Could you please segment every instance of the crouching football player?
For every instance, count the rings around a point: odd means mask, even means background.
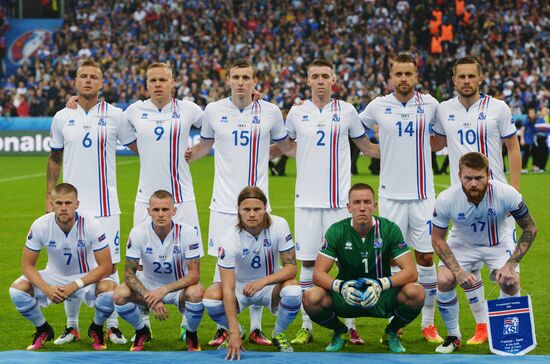
[[[33,224],[28,235],[23,253],[22,264],[23,275],[12,284],[9,290],[11,299],[18,311],[37,328],[32,344],[26,350],[37,350],[54,337],[54,332],[42,314],[40,306],[45,307],[52,303],[59,304],[68,299],[80,300],[95,308],[94,318],[88,330],[88,334],[92,339],[92,348],[96,350],[105,350],[103,326],[105,321],[113,312],[113,292],[118,285],[108,276],[112,270],[112,262],[108,243],[99,221],[93,217],[80,214],[76,211],[78,207],[78,192],[72,184],[62,183],[55,187],[52,192],[53,211],[37,219]],[[46,269],[38,271],[36,267],[40,252],[44,246],[48,255]]]
[[[325,241],[316,259],[313,277],[316,287],[304,292],[304,308],[313,321],[334,331],[332,342],[326,347],[326,351],[340,351],[347,341],[347,328],[338,317],[367,317],[393,318],[385,329],[385,334],[381,341],[394,353],[406,352],[396,332],[417,317],[421,311],[425,295],[423,287],[417,283],[417,270],[407,246],[397,225],[387,219],[373,216],[376,206],[374,191],[370,185],[359,183],[351,187],[349,194],[348,209],[352,217],[340,221],[332,225],[325,234]],[[390,263],[393,258],[401,271],[392,276],[390,272]],[[339,273],[335,279],[328,274],[337,259]]]
[[[150,339],[150,329],[146,326],[137,304],[146,306],[158,320],[164,320],[169,316],[165,304],[174,304],[187,319],[187,329],[186,342],[189,351],[201,351],[197,331],[204,309],[202,302],[203,289],[199,282],[200,274],[200,248],[197,234],[190,225],[176,223],[172,220],[176,213],[173,196],[168,191],[158,190],[150,197],[148,211],[151,219],[136,226],[131,230],[127,246],[124,283],[117,288],[113,297],[115,308],[121,317],[133,326],[136,332],[131,351],[143,351],[144,343]],[[141,258],[143,270],[139,276],[135,276]]]
[[[297,315],[301,305],[301,290],[295,279],[296,273],[296,264],[294,244],[287,222],[283,218],[267,214],[266,208],[267,199],[264,193],[257,187],[245,187],[238,196],[238,222],[236,226],[228,230],[219,243],[218,262],[222,283],[214,283],[205,292],[203,302],[210,317],[221,326],[229,329],[228,349],[226,358],[240,358],[240,351],[242,347],[242,334],[237,319],[237,313],[252,305],[260,305],[269,308],[273,314],[277,313],[277,318],[272,336],[272,342],[281,352],[292,352],[293,350],[285,335],[285,330]],[[279,256],[284,267],[279,266]]]

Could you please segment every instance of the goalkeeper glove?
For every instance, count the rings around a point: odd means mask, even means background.
[[[345,282],[341,280],[334,280],[332,283],[332,290],[337,293],[341,294],[347,304],[358,307],[361,306],[362,297],[362,293],[359,289],[362,285],[355,280],[350,280]]]

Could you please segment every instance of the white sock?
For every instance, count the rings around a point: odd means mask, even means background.
[[[353,318],[345,318],[344,321],[345,324],[348,329],[348,332],[351,329],[356,329],[355,324],[355,319]]]
[[[430,325],[434,324],[435,301],[436,299],[436,284],[437,278],[435,265],[428,267],[417,265],[418,277],[418,281],[423,287],[425,291],[425,298],[424,305],[422,309],[422,320],[421,327],[424,328]]]
[[[79,324],[79,315],[81,302],[80,299],[74,298],[69,298],[64,301],[64,308],[67,320],[67,327],[72,327],[78,330]]]
[[[106,321],[107,325],[106,325],[108,329],[113,328],[118,328],[118,315],[115,310],[113,312]]]
[[[250,332],[252,332],[256,329],[262,330],[262,318],[263,306],[255,305],[251,305],[249,310],[250,312]]]
[[[223,301],[219,300],[205,299],[203,297],[203,305],[211,319],[219,325],[227,330],[228,330],[228,323],[223,304]]]
[[[108,317],[112,314],[114,310],[113,297],[113,291],[108,292],[104,292],[99,294],[96,298],[94,304],[95,311],[94,316],[94,323],[99,326],[103,326]]]
[[[455,289],[447,292],[441,292],[438,288],[437,293],[437,301],[440,313],[441,316],[447,328],[448,336],[455,336],[461,338],[459,323],[459,303],[457,298]]]
[[[196,332],[202,318],[204,310],[203,302],[194,303],[190,302],[185,302],[185,315],[187,319],[187,329],[191,332]]]
[[[17,310],[23,317],[32,322],[35,327],[39,327],[45,324],[46,321],[41,311],[37,300],[33,297],[27,293],[18,289],[9,287],[9,291],[10,297],[15,306]]]
[[[289,325],[296,317],[301,306],[302,299],[302,295],[301,288],[296,285],[283,287],[280,293],[281,299],[278,308],[277,320],[276,321],[273,333],[273,337],[274,336],[285,331]]]
[[[188,323],[187,318],[185,314],[182,314],[182,316],[181,325],[179,326],[187,328],[188,327]],[[204,306],[203,307],[204,309]]]
[[[314,286],[313,283],[313,272],[314,268],[305,267],[302,265],[300,276],[300,286],[302,290],[302,293]],[[312,331],[312,322],[302,305],[301,311],[302,315],[302,328]]]
[[[115,305],[115,309],[120,316],[126,321],[136,330],[141,330],[145,325],[142,315],[137,305],[131,301],[126,304],[121,306]]]
[[[468,289],[464,289],[467,298],[473,315],[475,320],[477,324],[486,322],[486,317],[484,299],[484,286],[481,277],[480,271],[478,270],[471,273],[476,276],[477,282],[473,287]]]

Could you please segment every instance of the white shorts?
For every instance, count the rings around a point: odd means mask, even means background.
[[[380,216],[388,219],[398,225],[407,244],[415,250],[421,253],[433,253],[431,237],[431,222],[435,201],[434,197],[422,200],[396,200],[379,197],[378,206]]]
[[[275,315],[277,311],[277,307],[273,308],[271,303],[272,301],[272,293],[275,285],[266,285],[263,289],[256,293],[252,297],[248,297],[243,294],[243,289],[247,282],[236,282],[236,287],[235,292],[239,307],[238,306],[239,312],[241,312],[250,306],[263,306],[267,308]]]
[[[191,201],[184,201],[178,204],[175,204],[176,210],[176,214],[174,218],[174,221],[187,224],[194,228],[198,236],[200,252],[200,257],[204,256],[204,252],[202,244],[202,240],[200,227],[197,209],[195,200]],[[134,209],[134,227],[147,220],[149,216],[147,209],[149,205],[147,203],[143,203],[136,201]]]
[[[515,245],[513,241],[509,240],[504,241],[495,246],[475,246],[463,242],[451,236],[449,236],[447,243],[451,249],[457,261],[464,270],[468,272],[472,272],[482,268],[482,264],[485,263],[489,269],[491,280],[494,280],[493,272],[503,267],[515,250]],[[439,266],[443,266],[445,264],[440,259]],[[515,270],[519,273],[519,264]]]
[[[40,270],[39,273],[42,279],[49,285],[53,285],[62,286],[70,283],[85,276],[87,274],[82,274],[67,276],[45,270]],[[68,300],[77,299],[83,302],[90,307],[93,307],[95,299],[96,283],[95,283],[76,290],[72,295],[68,297]],[[38,287],[31,284],[34,292],[34,296],[42,307],[46,307],[53,303]],[[18,279],[26,280],[30,283],[26,276],[22,275]],[[110,276],[102,280],[113,280]]]
[[[141,274],[140,276],[136,275],[143,285],[147,290],[152,291],[163,286],[164,284],[156,282],[145,277]],[[179,299],[180,295],[183,290],[177,290],[179,291],[170,292],[165,295],[163,299],[163,304],[173,304],[179,306]]]
[[[237,214],[231,214],[214,211],[210,210],[209,228],[208,235],[208,255],[217,257],[218,251],[219,242],[220,240],[229,228],[236,225],[238,221]]]
[[[324,240],[324,236],[329,227],[335,223],[350,216],[347,208],[334,209],[324,208],[305,208],[295,207],[295,246],[297,259],[304,261],[315,261],[315,260]]]
[[[110,251],[113,265],[120,262],[120,215],[110,215],[112,216],[100,217],[96,217],[100,222],[109,244]]]

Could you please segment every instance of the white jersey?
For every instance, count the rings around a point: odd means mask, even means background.
[[[379,196],[387,199],[406,200],[424,200],[435,196],[434,190],[430,140],[431,126],[435,121],[438,102],[432,96],[415,92],[413,96],[405,105],[398,100],[393,93],[373,100],[360,115],[361,122],[371,130],[377,124],[379,128],[379,137],[381,157]]]
[[[294,248],[294,244],[288,224],[285,219],[270,214],[272,221],[270,228],[263,230],[256,238],[246,231],[239,231],[236,227],[230,228],[221,240],[218,252],[218,265],[223,268],[235,270],[235,275],[237,283],[243,283],[259,279],[272,274],[280,269],[280,262],[279,253],[288,251]]]
[[[193,185],[189,166],[184,157],[184,153],[189,146],[189,134],[191,125],[201,127],[202,110],[199,106],[191,102],[172,99],[166,106],[159,110],[150,100],[138,101],[129,106],[126,112],[128,120],[135,130],[140,160],[140,176],[136,201],[147,204],[152,194],[161,189],[171,192],[176,204],[186,201],[191,201],[195,200]]]
[[[187,265],[186,260],[193,259],[198,259],[200,256],[200,246],[196,232],[191,226],[184,224],[173,223],[171,231],[162,242],[154,231],[151,219],[148,220],[136,226],[131,230],[127,245],[126,256],[127,259],[139,259],[143,267],[142,275],[149,280],[164,285],[178,280],[184,277],[187,273]]]
[[[490,181],[485,196],[477,206],[469,201],[461,186],[454,186],[444,191],[436,198],[432,221],[433,225],[442,229],[447,229],[451,220],[453,221],[453,227],[450,234],[449,239],[456,239],[463,244],[475,246],[494,246],[511,238],[505,222],[509,212],[516,218],[521,218],[529,212],[519,192],[507,184],[496,181]]]
[[[341,208],[346,207],[351,180],[351,170],[349,137],[358,138],[365,135],[365,130],[359,120],[357,112],[350,103],[334,99],[320,110],[310,99],[301,105],[292,107],[286,121],[286,127],[291,139],[295,139],[297,143],[296,160],[297,177],[296,181],[295,206],[305,208]]]
[[[25,248],[38,252],[45,246],[48,256],[48,260],[45,270],[63,276],[86,274],[97,266],[94,254],[97,251],[108,248],[108,243],[99,221],[92,216],[76,213],[75,218],[76,222],[69,233],[65,234],[58,225],[55,218],[55,213],[51,212],[37,219],[32,225],[27,237]]]
[[[52,121],[50,146],[52,150],[64,150],[63,157],[63,181],[72,184],[77,188],[80,202],[79,211],[95,216],[102,217],[120,214],[116,183],[116,163],[115,159],[117,140],[126,145],[132,143],[135,139],[132,130],[127,125],[122,110],[105,102],[99,102],[97,107],[92,108],[87,114],[78,104],[77,109],[70,109],[66,108],[56,113]]]
[[[215,139],[215,174],[212,200],[210,205],[211,209],[218,212],[236,214],[237,210],[237,198],[242,189],[247,186],[258,186],[268,197],[268,173],[269,151],[271,140],[280,141],[287,137],[281,112],[277,106],[265,101],[254,102],[242,110],[238,109],[229,97],[207,105],[204,112],[201,139]]]
[[[502,139],[516,136],[516,128],[509,108],[506,103],[483,94],[479,101],[467,109],[461,104],[457,97],[441,103],[438,108],[436,122],[433,128],[435,133],[446,137],[448,147],[451,182],[451,186],[460,185],[460,180],[458,174],[459,160],[462,155],[469,152],[480,152],[488,158],[492,178],[502,182],[506,184],[502,154]]]

